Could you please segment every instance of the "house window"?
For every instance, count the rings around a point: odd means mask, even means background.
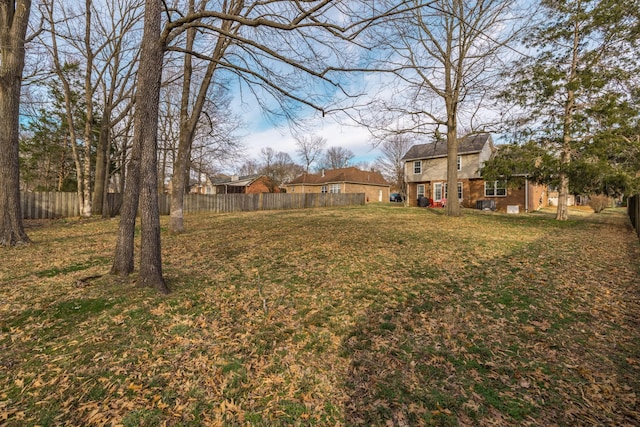
[[[321,193],[327,193],[327,187],[326,185],[322,185],[321,189]]]
[[[495,181],[491,182],[485,182],[485,197],[503,197],[507,195],[506,188],[506,183],[503,181]]]
[[[444,195],[445,198],[447,194],[443,193],[443,190],[446,191],[446,187],[441,182],[439,183],[434,183],[434,201],[441,201]]]
[[[419,184],[417,187],[417,198],[424,197],[425,195],[425,185],[423,184]]]
[[[330,189],[330,193],[341,193],[341,185],[339,184],[331,184]]]
[[[421,172],[421,161],[414,161],[413,168],[414,166],[414,174],[420,174]]]
[[[461,156],[457,156],[457,171],[461,171],[462,169],[462,160]]]
[[[434,201],[440,201],[448,198],[448,187],[447,183],[434,183]],[[462,182],[457,182],[457,196],[459,200],[463,200],[463,187]]]

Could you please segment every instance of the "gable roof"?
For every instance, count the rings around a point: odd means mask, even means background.
[[[389,184],[382,176],[380,172],[370,171],[363,171],[355,167],[347,167],[349,168],[344,168],[328,170],[324,170],[323,174],[310,174],[306,173],[298,176],[288,184],[303,184],[320,185],[330,183],[345,182],[365,184],[376,185],[389,186]]]
[[[212,185],[216,185],[239,186],[237,187],[245,186],[249,186],[264,175],[258,174],[254,174],[252,175],[240,176],[236,176],[221,178],[212,181]]]
[[[447,156],[447,144],[446,139],[426,144],[418,144],[411,147],[407,153],[403,156],[402,160],[412,160],[438,158]],[[491,141],[491,137],[489,133],[468,135],[458,140],[458,155],[469,154],[481,152],[485,145]]]

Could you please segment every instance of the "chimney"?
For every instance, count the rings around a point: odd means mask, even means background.
[[[325,177],[325,170],[323,167],[321,175],[323,177]]]
[[[231,178],[232,183],[234,181],[238,181],[239,179],[238,175],[232,175]]]

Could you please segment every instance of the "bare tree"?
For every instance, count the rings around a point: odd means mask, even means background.
[[[161,270],[160,239],[157,198],[157,161],[156,157],[159,95],[164,53],[174,40],[190,28],[197,27],[212,34],[232,38],[238,51],[220,58],[198,52],[188,52],[200,58],[216,62],[243,80],[251,90],[262,89],[285,104],[295,102],[321,111],[320,103],[333,95],[324,90],[312,93],[296,79],[275,72],[286,67],[334,87],[341,87],[328,77],[336,68],[327,63],[340,52],[335,47],[338,34],[344,39],[347,31],[358,32],[360,27],[370,23],[371,17],[354,24],[349,17],[352,11],[340,2],[325,0],[283,3],[279,0],[248,2],[238,0],[230,2],[243,7],[242,13],[221,10],[221,3],[199,12],[182,14],[167,10],[168,22],[161,31],[161,12],[163,0],[145,0],[145,20],[136,98],[134,141],[128,173],[113,270],[116,274],[129,274],[133,269],[133,245],[136,210],[139,199],[142,230],[140,283],[153,285],[166,292]],[[246,33],[234,34],[223,25],[228,22],[242,26]],[[331,56],[322,50],[331,47]],[[332,21],[338,15],[340,25]],[[173,50],[181,49],[172,45]]]
[[[506,43],[514,38],[513,23],[518,16],[512,13],[516,2],[512,0],[482,0],[470,2],[462,0],[437,0],[429,1],[413,0],[414,8],[382,23],[379,27],[375,43],[387,53],[385,63],[380,65],[396,77],[393,97],[388,97],[375,104],[375,108],[387,115],[384,120],[375,119],[384,126],[395,126],[399,132],[423,133],[432,131],[434,127],[442,126],[446,129],[447,153],[447,176],[448,188],[456,188],[457,179],[458,128],[461,117],[474,128],[480,127],[481,123],[476,124],[488,93],[499,88],[495,83],[501,63],[500,53],[504,50]],[[447,214],[451,216],[461,215],[458,203],[448,203]],[[369,120],[369,125],[375,129],[377,124]]]
[[[231,113],[231,99],[227,94],[227,89],[222,86],[218,85],[218,90],[212,91],[203,108],[193,144],[193,149],[198,151],[198,156],[192,155],[192,164],[198,158],[201,165],[206,164],[208,169],[216,170],[227,165],[243,154],[245,147],[240,138],[240,134],[243,123],[240,117]]]
[[[108,186],[111,176],[109,168],[113,135],[117,131],[116,127],[130,116],[133,105],[133,94],[139,49],[134,43],[135,34],[132,30],[138,26],[141,18],[141,0],[111,0],[104,5],[105,10],[96,10],[96,29],[93,35],[104,41],[104,47],[95,55],[95,73],[98,75],[95,92],[98,96],[102,111],[100,127],[96,151],[94,190],[92,205],[92,212],[101,212],[103,217],[107,217],[110,213],[107,202]]]
[[[115,191],[120,194],[124,194],[126,177],[126,170],[128,167],[133,136],[134,118],[133,114],[127,114],[121,122],[114,122],[110,139],[115,150],[111,157],[114,164],[114,168],[110,173],[110,178],[113,182]]]
[[[327,139],[319,136],[312,135],[310,136],[298,136],[295,138],[297,142],[297,148],[296,152],[303,161],[304,162],[305,172],[309,173],[311,165],[319,159],[327,143]]]
[[[263,163],[259,170],[259,172],[271,178],[274,184],[278,186],[285,182],[289,181],[293,179],[304,171],[300,165],[296,164],[288,153],[282,152],[276,152],[272,148],[268,147],[262,149],[261,152]]]
[[[241,164],[238,170],[238,174],[242,176],[258,174],[260,170],[260,166],[256,160],[252,159],[247,160]]]
[[[181,112],[181,136],[173,187],[170,228],[174,232],[183,232],[182,201],[189,175],[189,154],[202,105],[210,85],[218,83],[218,75],[222,73],[236,77],[239,85],[251,93],[262,109],[273,117],[295,118],[303,106],[324,113],[324,109],[334,96],[336,87],[339,92],[345,92],[331,75],[347,70],[352,59],[346,48],[371,21],[379,18],[378,9],[370,7],[369,2],[339,2],[328,0],[285,2],[278,0],[255,1],[237,0],[200,1],[197,6],[194,0],[188,0],[187,13],[176,14],[176,19],[170,21],[165,28],[168,50],[184,54],[182,107]],[[194,58],[210,61],[198,85],[192,85]],[[209,51],[199,44],[196,37],[206,40]],[[403,1],[390,7],[396,13]],[[184,43],[175,43],[181,40],[185,31]],[[309,84],[310,80],[321,85]],[[190,95],[197,90],[197,96]],[[311,90],[316,86],[322,89]]]
[[[277,185],[293,180],[296,177],[302,174],[305,170],[302,166],[293,161],[293,160],[289,154],[284,152],[278,152],[275,159],[273,170],[272,178]]]
[[[261,169],[262,173],[269,174],[271,173],[273,164],[274,164],[277,152],[271,147],[263,147],[260,151],[259,158],[259,162],[261,165]]]
[[[191,165],[191,154],[193,142],[207,96],[220,60],[223,56],[231,40],[223,34],[219,35],[210,56],[210,60],[200,84],[196,89],[198,93],[196,97],[192,97],[193,63],[193,52],[196,41],[197,30],[196,26],[191,26],[186,29],[186,38],[184,51],[183,80],[180,113],[180,130],[177,156],[172,181],[172,191],[169,228],[174,233],[184,232],[183,209],[183,201],[184,195],[188,190]],[[244,2],[232,1],[223,3],[221,12],[233,14]],[[225,32],[237,33],[238,25],[230,20],[222,20],[220,27]],[[193,16],[196,12],[195,0],[189,0],[187,16]],[[201,13],[208,3],[204,1],[199,4],[197,12]]]
[[[336,146],[332,146],[327,149],[320,163],[320,167],[324,169],[335,169],[344,168],[348,166],[350,161],[356,155],[350,150],[342,147]]]
[[[25,43],[31,8],[31,0],[1,0],[0,5],[0,157],[0,246],[11,246],[31,242],[24,230],[20,200],[19,165],[19,131],[20,95],[22,84],[22,78],[25,62]]]
[[[172,176],[177,155],[180,127],[179,103],[174,102],[180,98],[177,85],[166,85],[161,93],[161,99],[159,111],[159,139],[158,143],[159,147],[159,172],[158,189],[159,193],[164,193],[167,182]],[[171,185],[175,185],[172,180]]]
[[[55,0],[50,0],[42,3],[45,9],[49,28],[51,53],[54,66],[54,71],[62,85],[66,118],[68,124],[69,138],[74,160],[77,179],[77,192],[81,216],[90,216],[92,212],[91,203],[91,155],[93,127],[93,104],[92,73],[94,53],[91,44],[91,18],[92,0],[85,0],[85,10],[84,31],[82,49],[85,53],[87,62],[85,70],[84,86],[85,118],[83,137],[83,148],[78,145],[79,138],[76,132],[76,118],[74,112],[74,94],[69,72],[80,65],[76,62],[72,63],[61,60],[58,39],[60,35],[57,28],[58,19],[67,24],[71,18],[67,14],[64,6],[60,8],[61,18],[57,17],[55,13]],[[75,36],[68,35],[69,40]],[[76,33],[75,38],[81,38]]]
[[[112,0],[95,5],[93,0],[85,0],[83,10],[77,11],[72,4],[46,0],[41,3],[47,17],[51,42],[41,41],[45,45],[49,45],[55,72],[61,81],[65,100],[66,120],[69,124],[70,140],[76,166],[81,214],[88,217],[94,209],[104,215],[108,214],[105,203],[108,188],[110,136],[113,126],[129,114],[132,104],[133,81],[139,48],[132,46],[132,31],[140,20],[140,0]],[[72,67],[84,73],[82,93],[84,108],[83,126],[82,131],[73,112],[73,84],[67,72]],[[99,108],[102,114],[99,122],[93,115]],[[95,174],[91,170],[94,148],[95,152]],[[95,175],[94,189],[92,197],[92,179]],[[82,134],[82,147],[78,143]]]
[[[391,183],[396,186],[405,197],[407,193],[406,184],[404,178],[404,164],[403,157],[411,147],[411,138],[407,135],[398,135],[396,134],[384,139],[377,147],[381,151],[381,155],[376,159],[376,164],[385,178]]]
[[[161,27],[162,0],[145,0],[144,29],[141,46],[141,52],[136,91],[136,103],[133,146],[127,179],[116,248],[114,263],[111,271],[115,274],[128,275],[133,271],[133,242],[136,213],[139,201],[141,221],[141,247],[139,281],[140,286],[151,286],[164,293],[169,291],[163,277],[160,247],[160,229],[157,184],[157,137],[159,101],[163,62],[164,46],[160,37]]]

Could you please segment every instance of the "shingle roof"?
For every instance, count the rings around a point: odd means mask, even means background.
[[[354,167],[349,167],[339,169],[325,170],[324,174],[304,174],[295,178],[288,184],[323,184],[340,182],[344,182],[368,184],[388,186],[389,184],[382,176],[379,172],[367,171],[363,171]]]
[[[257,174],[253,175],[249,175],[236,177],[231,177],[214,180],[212,180],[212,184],[215,185],[242,186],[248,186],[252,184],[252,183],[263,175]]]
[[[431,158],[446,157],[447,155],[447,145],[446,140],[439,141],[425,144],[420,144],[412,146],[407,153],[403,156],[402,160],[427,159]],[[489,133],[483,133],[479,134],[468,135],[459,139],[458,154],[468,154],[480,152],[491,137]]]

